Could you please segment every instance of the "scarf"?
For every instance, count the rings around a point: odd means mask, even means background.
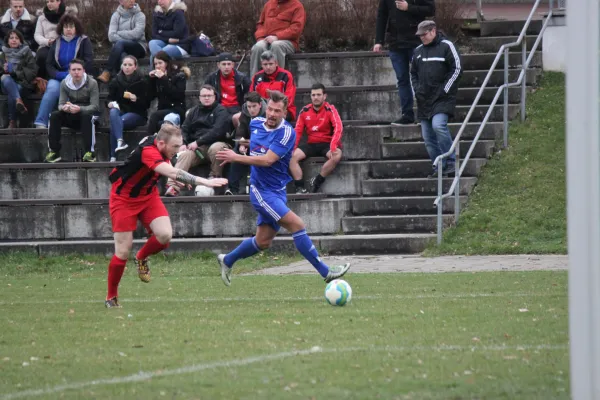
[[[52,11],[48,10],[48,6],[44,6],[44,15],[48,21],[49,22],[53,24],[57,24],[60,19],[65,13],[66,8],[65,3],[61,0],[59,7],[58,5],[58,10],[54,11]]]
[[[25,56],[27,52],[30,52],[30,48],[26,45],[22,45],[17,48],[13,48],[2,46],[2,51],[5,55],[6,61],[15,65],[19,64]]]

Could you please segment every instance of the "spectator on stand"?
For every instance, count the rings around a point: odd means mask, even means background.
[[[318,83],[311,86],[311,103],[303,108],[299,114],[295,129],[297,134],[295,148],[290,164],[290,171],[295,183],[296,193],[302,194],[307,192],[304,186],[303,175],[299,162],[309,157],[325,157],[326,161],[318,174],[310,180],[310,193],[316,193],[325,180],[334,170],[342,158],[341,143],[343,128],[341,119],[335,107],[326,101],[327,96],[324,84]],[[306,129],[308,143],[298,146]]]
[[[128,145],[123,138],[123,130],[130,130],[146,124],[147,118],[147,111],[149,106],[147,99],[148,82],[146,78],[138,72],[138,61],[134,56],[128,55],[123,59],[121,70],[111,81],[109,85],[109,91],[107,99],[107,105],[110,115],[110,162],[116,161],[117,153],[127,149]]]
[[[430,158],[433,163],[439,155],[449,152],[453,141],[447,123],[454,113],[459,82],[462,74],[460,56],[454,44],[437,31],[435,21],[423,21],[418,27],[416,34],[421,40],[423,44],[415,49],[411,70],[411,78],[417,101],[417,118],[421,123],[422,135]],[[455,156],[454,154],[443,160],[442,175],[453,175],[455,171]],[[428,177],[436,177],[439,172],[434,165],[433,173]]]
[[[242,108],[241,115],[239,119],[239,124],[236,129],[235,134],[236,145],[234,151],[239,154],[243,154],[247,155],[251,136],[250,123],[253,118],[265,116],[267,103],[261,97],[257,92],[249,92],[245,97],[245,102]],[[250,166],[239,163],[232,163],[230,167],[228,179],[228,186],[225,192],[226,195],[236,195],[241,194],[239,185],[242,178],[248,176],[250,171]]]
[[[36,52],[36,61],[38,68],[38,76],[45,79],[47,78],[46,64],[46,60],[50,47],[59,36],[56,29],[60,18],[66,13],[71,13],[76,16],[78,11],[76,6],[67,6],[60,0],[47,0],[45,8],[36,10],[37,19],[34,36],[35,41],[39,46]]]
[[[83,62],[86,73],[93,74],[93,48],[91,42],[88,37],[84,35],[83,26],[79,19],[74,15],[67,13],[61,19],[57,26],[57,33],[61,36],[53,42],[48,53],[46,60],[46,67],[49,78],[46,89],[44,94],[34,123],[37,128],[47,128],[50,113],[55,110],[60,94],[60,87],[61,81],[69,75],[69,66],[71,61],[76,58]]]
[[[257,42],[252,48],[251,53],[251,76],[261,69],[261,56],[265,50],[271,50],[275,56],[279,65],[283,68],[285,67],[285,58],[287,54],[292,54],[299,50],[299,40],[304,28],[306,20],[306,16],[304,8],[302,4],[299,0],[268,0],[263,9],[260,16],[255,34]]]
[[[187,40],[189,35],[189,29],[185,17],[187,7],[181,0],[158,0],[158,4],[155,9],[153,14],[152,29],[152,39],[149,43],[149,50],[151,54],[150,65],[152,66],[152,58],[160,51],[164,51],[173,59],[179,59],[188,56],[190,51],[190,44]]]
[[[16,29],[9,31],[7,36],[4,41],[5,44],[0,55],[0,64],[3,68],[3,74],[1,78],[1,86],[2,92],[8,96],[8,105],[9,129],[13,129],[17,128],[17,113],[25,115],[28,111],[22,99],[22,94],[27,96],[34,90],[33,81],[36,77],[37,69],[34,56],[30,48],[24,43],[24,39],[22,33]]]
[[[120,5],[111,17],[108,35],[109,41],[113,44],[106,67],[97,79],[104,83],[109,83],[111,76],[119,72],[123,58],[127,55],[132,55],[138,59],[146,56],[146,42],[145,35],[146,17],[135,0],[119,0]]]
[[[291,121],[296,120],[296,108],[295,103],[296,87],[291,73],[279,66],[274,54],[270,51],[265,51],[260,57],[262,61],[262,69],[253,76],[250,88],[250,91],[255,91],[259,93],[263,99],[267,100],[270,97],[268,91],[280,91],[286,96],[289,102],[287,109],[287,113],[286,120]]]
[[[187,81],[190,77],[191,73],[188,67],[182,67],[176,62],[164,51],[159,51],[154,58],[154,70],[150,71],[149,93],[148,102],[155,98],[158,98],[158,103],[157,110],[151,114],[148,124],[148,136],[154,135],[160,128],[160,123],[168,113],[177,113],[180,117],[180,121],[184,122],[186,109],[185,94]]]
[[[403,0],[379,0],[376,27],[376,40],[373,52],[381,52],[387,31],[389,35],[389,55],[396,75],[398,91],[402,112],[402,117],[394,121],[391,125],[413,124],[415,120],[413,108],[413,90],[411,86],[409,69],[414,50],[420,43],[418,39],[414,34],[417,25],[427,17],[435,15],[435,7],[434,0],[410,0],[410,2]]]
[[[4,46],[6,44],[2,42],[7,36],[9,31],[15,29],[21,32],[24,38],[24,42],[32,51],[36,51],[38,46],[34,39],[35,26],[35,22],[31,17],[24,4],[24,0],[9,0],[10,8],[5,13],[0,21],[0,45]]]
[[[54,163],[61,160],[60,153],[61,145],[60,140],[63,126],[78,130],[83,134],[85,153],[83,157],[83,162],[95,162],[95,138],[94,121],[99,111],[99,92],[98,85],[92,76],[86,74],[83,60],[75,59],[70,62],[69,75],[60,83],[60,97],[58,111],[53,112],[50,120],[49,137],[49,146],[50,150],[45,159],[46,162]]]
[[[184,144],[180,149],[175,168],[188,171],[193,167],[206,163],[210,163],[210,170],[209,179],[222,177],[223,167],[216,157],[217,152],[231,147],[227,142],[227,134],[229,129],[230,119],[228,112],[216,99],[216,91],[214,87],[204,84],[200,90],[200,104],[190,109],[181,130],[184,138]],[[166,196],[179,196],[179,187],[172,178],[167,184]]]
[[[232,54],[228,53],[221,53],[218,57],[218,70],[208,75],[204,83],[213,86],[216,91],[218,100],[227,110],[232,117],[234,127],[238,126],[241,113],[240,112],[244,103],[244,96],[248,93],[251,81],[246,74],[235,70],[235,64]]]

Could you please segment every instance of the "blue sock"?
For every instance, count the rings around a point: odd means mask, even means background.
[[[326,277],[329,271],[329,267],[320,260],[318,253],[310,238],[307,234],[305,229],[296,232],[292,235],[294,243],[299,252],[314,266],[322,277]]]
[[[237,260],[247,258],[252,256],[256,254],[261,251],[256,242],[255,236],[251,238],[245,239],[242,243],[231,252],[226,255],[224,259],[225,264],[230,267],[233,267],[233,265]]]

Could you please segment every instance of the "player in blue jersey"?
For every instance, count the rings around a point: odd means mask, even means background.
[[[221,254],[217,256],[221,269],[221,277],[226,286],[230,286],[232,267],[237,260],[249,257],[265,249],[269,248],[281,226],[291,233],[297,249],[317,270],[327,283],[341,277],[348,271],[350,264],[330,268],[320,259],[316,249],[306,232],[305,225],[302,219],[287,207],[286,186],[292,179],[288,171],[295,143],[296,134],[293,128],[284,118],[287,113],[288,99],[282,92],[270,91],[265,118],[255,117],[250,124],[251,135],[249,156],[240,155],[231,150],[224,150],[217,153],[216,158],[226,163],[239,163],[251,166],[250,187],[250,200],[258,214],[256,235],[243,241],[238,247],[228,254]]]

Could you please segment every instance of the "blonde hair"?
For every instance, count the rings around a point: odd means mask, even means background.
[[[163,142],[168,143],[170,141],[172,137],[182,137],[182,132],[180,128],[171,124],[163,124],[157,134],[157,139],[160,140],[165,141]]]

